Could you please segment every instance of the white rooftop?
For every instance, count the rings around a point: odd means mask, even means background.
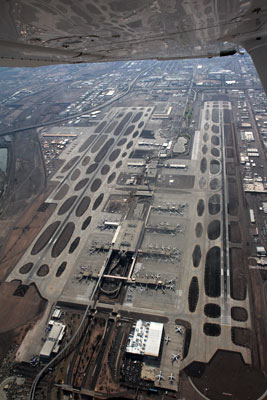
[[[161,341],[163,330],[163,324],[161,323],[142,321],[144,320],[138,320],[130,333],[128,343],[126,349],[128,353],[144,355],[154,357],[158,357],[160,349]]]

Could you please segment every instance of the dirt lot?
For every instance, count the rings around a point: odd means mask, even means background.
[[[254,321],[255,333],[257,340],[257,351],[259,359],[259,363],[266,376],[267,374],[267,340],[266,315],[266,298],[264,292],[264,288],[262,279],[260,274],[258,270],[254,270],[250,269],[250,276],[252,287],[252,300],[254,307],[254,313],[253,317]]]
[[[242,239],[239,223],[235,221],[231,221],[229,225],[229,240],[233,243],[241,243]]]
[[[37,319],[41,316],[45,309],[47,304],[46,300],[41,297],[35,285],[31,285],[20,289],[20,281],[14,281],[9,283],[5,282],[0,285],[0,304],[5,304],[5,307],[0,307],[0,360],[4,357],[13,341],[24,329],[26,324],[34,324]],[[15,292],[19,295],[14,295]],[[20,296],[25,293],[23,297]]]
[[[21,217],[15,224],[18,229],[11,231],[5,247],[3,250],[0,262],[0,282],[10,273],[25,251],[40,231],[54,211],[56,207],[56,204],[51,204],[43,211],[38,211],[38,210],[49,194],[53,190],[53,186],[51,185],[46,192],[37,199],[33,204]]]
[[[247,287],[246,283],[246,279],[244,271],[245,267],[245,263],[242,249],[238,248],[230,248],[230,278],[231,296],[233,299],[240,300],[244,300],[246,296]]]
[[[225,144],[227,147],[231,147],[233,146],[233,142],[232,131],[231,125],[224,125],[224,130]]]
[[[232,178],[228,178],[228,192],[229,198],[228,209],[229,213],[231,216],[235,216],[238,214],[239,202],[238,195],[236,191],[236,180]]]
[[[210,362],[206,367],[201,377],[192,377],[192,380],[196,387],[211,400],[224,400],[230,398],[236,400],[246,400],[257,399],[266,389],[266,381],[261,371],[251,366],[245,365],[240,354],[224,351],[218,351]]]

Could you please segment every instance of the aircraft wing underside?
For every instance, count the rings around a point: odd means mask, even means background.
[[[171,59],[231,55],[241,46],[245,47],[251,54],[257,67],[256,53],[267,53],[266,48],[262,49],[266,44],[267,22],[267,5],[265,0],[79,0],[23,0],[19,2],[12,0],[1,3],[0,28],[0,66],[35,66],[59,63],[71,63],[145,59]]]

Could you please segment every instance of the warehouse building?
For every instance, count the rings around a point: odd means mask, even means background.
[[[155,358],[159,357],[162,339],[163,333],[163,324],[161,323],[142,321],[144,320],[138,320],[133,326],[133,328],[129,335],[128,342],[126,349],[127,354],[146,356]]]
[[[66,326],[62,324],[51,320],[48,326],[52,328],[51,329],[41,350],[40,355],[40,360],[44,361],[48,361],[51,357],[53,354],[57,354],[59,350],[61,342],[64,336]]]

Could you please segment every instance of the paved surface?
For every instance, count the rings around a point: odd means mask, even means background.
[[[167,378],[172,372],[178,381],[178,371],[193,361],[208,362],[218,349],[223,349],[240,352],[247,363],[251,362],[250,350],[233,344],[231,336],[231,326],[251,327],[248,296],[243,302],[230,299],[227,220],[222,207],[220,212],[215,216],[209,214],[208,205],[209,198],[215,193],[219,195],[222,203],[227,200],[224,170],[223,131],[223,107],[230,108],[230,102],[204,103],[199,127],[194,137],[191,156],[184,160],[177,158],[171,159],[171,163],[186,164],[186,169],[176,169],[163,167],[159,169],[153,194],[153,206],[150,210],[146,223],[146,229],[133,274],[138,283],[129,285],[124,304],[116,308],[139,313],[146,313],[148,321],[151,314],[169,318],[169,322],[165,324],[165,330],[172,340],[167,346],[164,342],[161,364],[157,372],[162,371],[166,387],[172,385]],[[38,236],[40,237],[47,227],[57,219],[61,224],[48,243],[37,255],[31,255],[32,245],[26,252],[7,280],[20,279],[25,284],[35,282],[42,296],[48,299],[51,305],[58,300],[86,305],[96,283],[92,276],[96,276],[105,262],[107,251],[102,249],[112,241],[115,230],[101,230],[104,220],[119,222],[126,216],[133,197],[129,192],[130,186],[125,186],[123,179],[118,189],[116,182],[122,171],[126,177],[137,176],[139,167],[128,166],[128,158],[133,149],[138,149],[138,137],[133,135],[136,129],[140,132],[145,128],[153,111],[151,107],[143,108],[114,108],[103,119],[107,124],[86,150],[79,152],[79,148],[89,135],[96,133],[94,127],[86,130],[76,146],[62,154],[62,158],[67,160],[55,178],[59,184],[47,201],[57,203],[57,209]],[[205,261],[207,252],[214,246],[221,248],[221,296],[210,299],[204,292]],[[120,133],[114,135],[116,127],[107,135],[115,139],[93,173],[86,174],[87,167],[93,163],[98,151],[94,145],[112,121],[117,121],[117,126],[130,111],[132,114]],[[18,352],[18,359],[27,360],[39,351],[42,344],[36,340],[42,336],[50,308],[40,322],[27,335]],[[172,354],[182,350],[184,337],[175,332],[176,319],[185,321],[191,325],[192,335],[188,356],[176,362],[171,362]],[[51,256],[51,251],[62,231],[68,222],[73,222],[75,227],[72,237],[66,247],[56,259]],[[189,310],[189,289],[193,277],[197,277],[199,290],[195,312]],[[231,306],[246,307],[249,316],[247,322],[236,322],[231,319]],[[210,318],[204,315],[204,306],[208,303],[218,304],[221,309],[221,316],[217,318]],[[207,336],[203,331],[204,323],[219,324],[222,332],[219,337]],[[221,234],[214,240],[209,239],[207,233],[209,224],[216,219],[220,222]],[[82,217],[77,217],[75,211],[84,195],[91,197],[91,204]],[[56,214],[65,201],[73,195],[78,196],[68,212],[62,215]],[[193,267],[192,256],[195,245],[200,245],[202,256],[198,267]],[[68,193],[60,200],[55,200],[55,196],[64,184],[69,185]],[[37,275],[38,270],[43,263],[49,265],[49,275],[42,277]],[[24,275],[19,272],[20,268],[29,261],[35,265],[30,272]],[[70,244],[76,237],[80,237],[80,244],[73,253],[69,253]],[[62,172],[65,164],[76,156],[80,156],[70,170]],[[67,267],[60,277],[56,277],[57,268],[63,261],[67,261]],[[93,203],[102,192],[104,197],[100,207],[93,211]],[[164,287],[146,285],[146,280],[161,280]],[[142,207],[136,207],[132,211],[134,218],[142,218]],[[101,187],[97,190],[92,192],[92,182],[101,178]],[[82,224],[88,216],[93,217],[87,230],[82,230]],[[218,122],[212,122],[212,113],[206,110],[218,109]],[[111,162],[109,158],[116,148],[121,149],[118,158]],[[219,170],[212,174],[211,161],[218,160]],[[218,179],[219,184],[216,190],[210,189],[210,183],[213,178]],[[85,178],[89,179],[83,188],[75,190],[77,183]],[[197,214],[198,201],[203,199],[204,207],[203,213]],[[131,162],[143,162],[145,157],[138,153],[140,158],[132,158]],[[100,172],[105,163],[110,169],[106,175]],[[219,157],[212,156],[211,148],[218,148]],[[219,134],[211,133],[212,124],[219,128]],[[201,170],[201,161],[205,156],[207,167]],[[74,180],[72,174],[79,168],[80,176]],[[134,125],[129,135],[123,135],[130,125]],[[115,171],[116,177],[112,182],[108,182],[109,177]],[[132,122],[139,112],[143,113],[137,122]],[[91,158],[90,164],[83,165],[87,156]],[[218,137],[218,144],[212,144],[213,136]],[[121,138],[126,138],[126,142],[120,145]],[[162,143],[157,132],[156,141]],[[202,151],[205,144],[207,148],[205,155]],[[81,276],[88,272],[86,279]]]

